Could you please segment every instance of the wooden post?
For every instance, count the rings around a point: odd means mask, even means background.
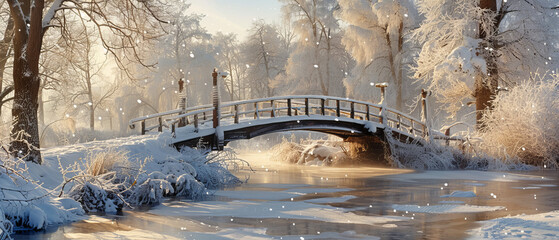
[[[288,107],[287,111],[289,112],[287,112],[288,116],[292,116],[292,104],[291,99],[287,99],[287,109]]]
[[[145,122],[145,120],[142,120],[141,125],[141,135],[145,135],[146,131]]]
[[[273,118],[275,117],[275,113],[274,100],[272,100],[270,101],[271,107],[271,117]]]
[[[447,138],[445,142],[447,147],[448,145],[449,147],[450,139],[449,141],[450,137],[450,127],[445,130],[445,134],[446,138]]]
[[[203,120],[207,120],[207,117],[206,112],[203,112]]]
[[[321,99],[321,115],[324,115],[322,116],[326,115],[325,112],[325,104],[326,100],[325,99]]]
[[[309,110],[309,99],[307,98],[305,98],[305,115],[309,116],[310,115]]]
[[[158,120],[159,124],[158,128],[158,132],[162,132],[163,128],[162,119],[162,117],[159,117]]]
[[[219,95],[219,91],[217,79],[218,73],[217,74],[217,69],[214,69],[213,73],[212,71],[213,85],[213,128],[216,128],[220,125],[219,120],[220,122]]]
[[[193,131],[198,132],[199,130],[199,123],[198,114],[195,114],[193,118],[194,118],[194,126],[195,130]]]
[[[399,115],[397,115],[397,124],[396,128],[399,129],[400,129],[401,125],[401,116]]]
[[[428,132],[430,127],[428,121],[428,112],[427,99],[428,92],[424,89],[423,88],[421,93],[422,99],[422,119],[421,119],[424,125],[423,129],[424,133],[423,132],[423,137],[427,137],[429,134]]]
[[[367,103],[366,108],[366,120],[369,121],[370,121],[370,107]]]
[[[354,119],[355,117],[355,107],[354,102],[351,102],[350,105],[351,112],[350,113],[350,118]]]
[[[258,102],[255,102],[254,105],[255,110],[253,111],[255,111],[254,114],[254,119],[259,119],[259,106]]]
[[[381,89],[381,100],[379,104],[381,105],[380,112],[379,122],[386,125],[388,122],[386,117],[385,106],[386,105],[385,98],[385,88],[389,86],[388,85],[387,83],[377,83],[375,86]]]
[[[421,95],[422,97],[422,119],[421,119],[425,124],[427,120],[427,104],[426,99],[427,95],[427,91],[424,90],[426,89],[422,89]]]
[[[336,116],[339,117],[341,116],[340,104],[340,100],[336,100]]]
[[[237,124],[239,123],[239,107],[238,105],[234,105],[234,123]]]
[[[176,130],[175,126],[175,122],[173,122],[171,128],[172,133],[172,137],[175,138],[176,136],[176,131],[174,130]]]

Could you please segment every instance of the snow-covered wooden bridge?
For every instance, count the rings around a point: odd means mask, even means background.
[[[382,140],[386,140],[384,133],[391,133],[397,139],[410,142],[416,140],[420,142],[427,139],[430,134],[445,138],[444,134],[431,131],[425,121],[426,117],[426,92],[422,92],[422,121],[385,105],[384,96],[385,83],[376,85],[381,89],[382,101],[378,104],[338,97],[309,95],[287,96],[281,96],[221,103],[217,86],[216,73],[214,72],[213,104],[173,110],[154,114],[129,120],[130,127],[134,129],[138,123],[142,134],[155,130],[161,132],[167,129],[172,132],[175,139],[173,143],[176,147],[185,146],[195,147],[202,145],[213,149],[220,150],[229,142],[240,139],[248,139],[270,133],[300,130],[313,131],[336,135],[346,140],[354,139],[367,136],[375,136]]]

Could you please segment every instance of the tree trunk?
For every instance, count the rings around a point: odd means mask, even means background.
[[[13,70],[14,92],[14,101],[12,111],[13,120],[12,141],[10,145],[10,151],[14,157],[20,157],[24,160],[34,162],[39,164],[42,163],[41,154],[39,150],[40,147],[37,112],[38,108],[38,94],[40,85],[40,81],[38,68],[42,44],[43,31],[42,24],[42,11],[44,7],[44,0],[39,0],[33,1],[33,9],[30,0],[21,1],[21,11],[14,5],[10,4],[10,10],[11,18],[14,19],[15,29],[21,29],[21,31],[14,31],[14,37],[13,41],[14,51],[14,66]],[[27,24],[23,16],[31,16],[30,20]]]
[[[497,93],[498,81],[498,70],[495,59],[487,53],[483,55],[487,65],[487,74],[478,73],[475,80],[475,90],[474,94],[476,106],[476,124],[478,129],[483,127],[482,119],[486,111],[490,110],[492,107],[492,101]],[[489,39],[488,33],[484,32],[480,25],[480,38],[486,46],[480,46],[481,52],[486,47],[492,48],[496,44],[494,39]],[[497,10],[497,5],[496,0],[480,0],[480,7],[483,9],[489,9],[496,12]],[[492,27],[496,29],[497,25]]]

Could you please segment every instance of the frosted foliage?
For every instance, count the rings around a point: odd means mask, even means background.
[[[453,147],[442,146],[437,142],[422,142],[419,145],[417,142],[407,143],[403,143],[391,136],[391,132],[385,132],[387,139],[387,146],[390,154],[386,157],[393,167],[427,170],[440,170],[463,169],[486,170],[502,171],[513,170],[531,170],[532,168],[526,165],[512,159],[498,159],[483,155],[478,155],[475,150],[468,149],[466,152],[462,152]]]
[[[425,84],[436,93],[437,100],[444,105],[452,117],[473,95],[473,77],[486,78],[490,74],[498,74],[494,77],[500,85],[509,85],[517,83],[524,79],[528,78],[527,73],[543,69],[550,70],[554,69],[558,64],[554,60],[558,51],[555,43],[558,31],[556,27],[559,20],[555,15],[555,10],[550,8],[557,5],[558,1],[543,1],[537,0],[496,2],[501,3],[496,11],[480,8],[478,0],[455,1],[451,0],[425,0],[417,2],[419,11],[425,18],[418,29],[413,32],[413,39],[419,44],[423,46],[416,60],[415,77]],[[479,37],[481,32],[485,33],[482,38]]]
[[[546,80],[541,76],[535,75],[536,82],[528,81],[513,88],[508,92],[499,94],[494,101],[494,109],[486,114],[483,120],[484,125],[479,134],[484,140],[482,146],[485,151],[499,158],[519,158],[522,162],[533,165],[541,166],[545,165],[550,168],[557,168],[559,161],[559,130],[557,126],[559,119],[559,76],[555,74]]]
[[[367,101],[378,100],[378,91],[371,83],[389,82],[390,86],[387,90],[387,103],[401,109],[406,98],[402,85],[409,85],[410,81],[406,76],[407,67],[403,65],[403,60],[411,58],[413,51],[408,51],[409,47],[405,44],[405,35],[415,24],[416,15],[414,5],[406,0],[391,1],[343,0],[340,3],[339,18],[348,24],[342,38],[342,42],[346,50],[355,61],[355,65],[344,79],[344,86],[349,97]]]
[[[473,85],[473,77],[480,72],[486,72],[486,68],[479,68],[485,64],[482,58],[477,57],[476,50],[479,44],[474,38],[478,34],[472,29],[477,29],[477,23],[474,19],[479,19],[480,12],[476,0],[457,1],[441,0],[420,1],[418,7],[419,11],[425,18],[420,27],[414,31],[414,39],[423,46],[417,59],[417,66],[415,70],[415,77],[420,79],[434,91],[438,100],[442,103],[451,114],[456,113],[466,99],[472,95]]]
[[[290,53],[285,76],[276,79],[276,85],[281,85],[282,87],[280,94],[313,94],[337,96],[345,96],[344,88],[342,81],[347,71],[350,60],[348,54],[344,51],[341,45],[341,37],[344,33],[340,27],[338,21],[334,16],[337,6],[336,1],[330,0],[282,0],[286,3],[283,8],[284,14],[286,20],[292,20],[293,28],[297,37],[294,51]]]

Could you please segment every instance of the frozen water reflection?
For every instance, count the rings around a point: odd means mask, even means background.
[[[125,212],[124,216],[104,216],[109,221],[90,223],[82,222],[60,227],[42,235],[16,236],[35,239],[46,238],[58,239],[65,238],[111,238],[150,239],[154,238],[181,239],[325,239],[457,239],[468,238],[467,231],[479,227],[477,222],[511,215],[544,213],[559,209],[559,202],[554,200],[559,194],[557,171],[547,171],[514,173],[465,171],[439,171],[415,172],[408,170],[365,167],[343,168],[290,165],[267,161],[267,155],[261,154],[244,154],[239,157],[251,162],[256,172],[243,171],[236,173],[240,177],[250,176],[248,183],[235,188],[217,191],[205,201],[198,202],[182,201],[170,201],[144,212],[133,211]],[[452,193],[457,191],[472,192],[466,197],[451,197]]]

